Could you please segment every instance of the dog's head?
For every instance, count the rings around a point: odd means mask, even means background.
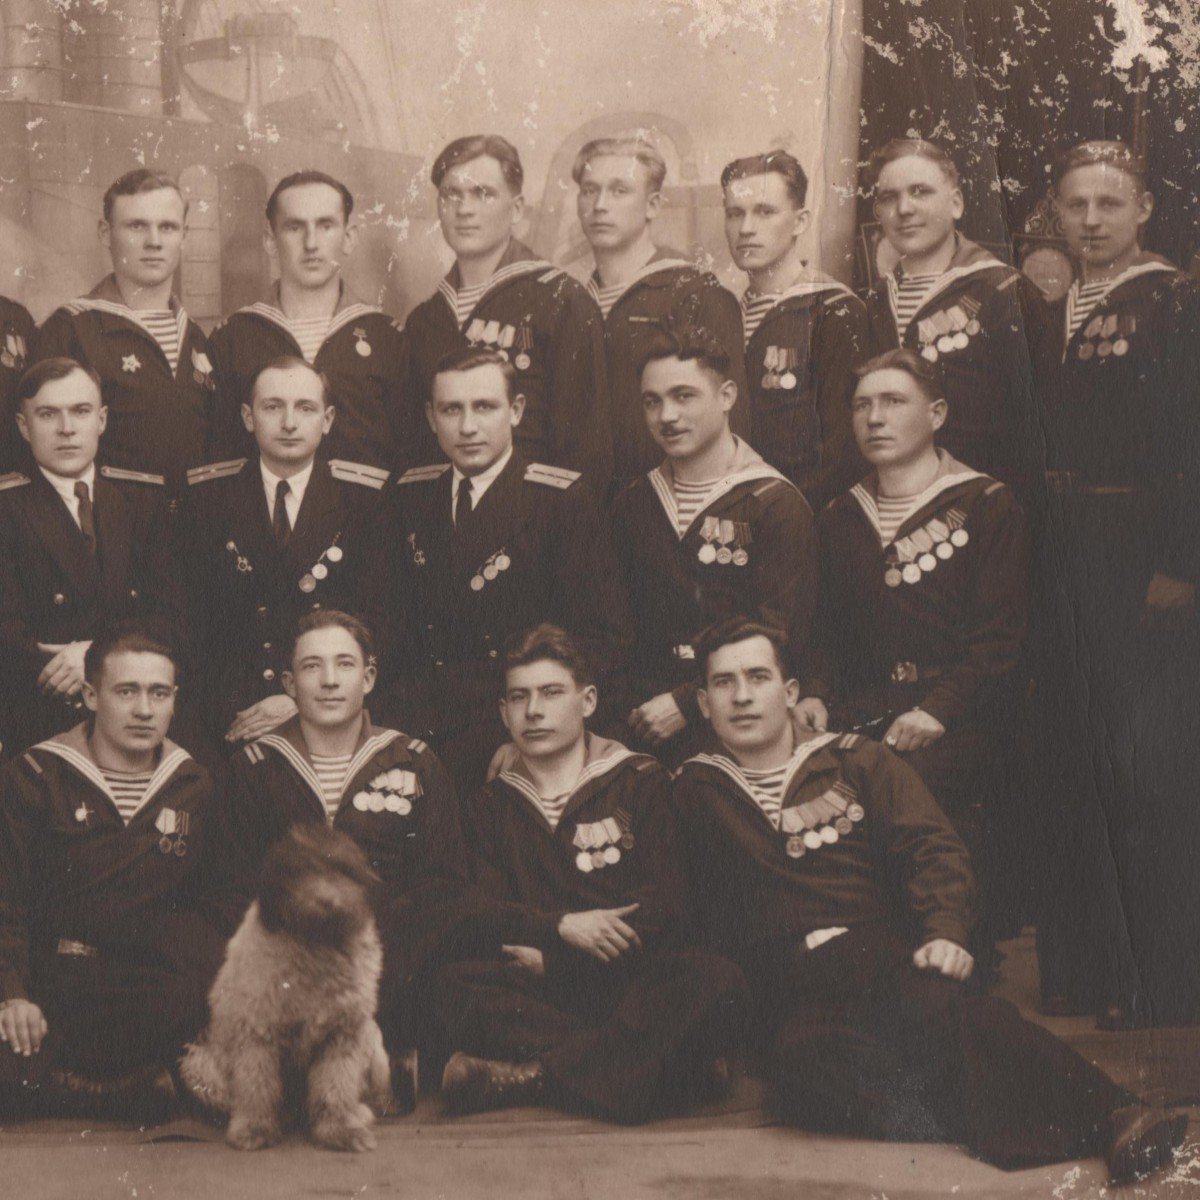
[[[262,925],[269,931],[286,931],[304,940],[334,946],[344,945],[371,917],[370,888],[380,882],[355,841],[322,825],[296,826],[272,848],[264,863],[258,896]]]

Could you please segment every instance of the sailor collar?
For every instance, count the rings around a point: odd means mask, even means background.
[[[896,529],[897,535],[918,513],[946,491],[958,487],[975,479],[986,478],[983,474],[959,462],[942,449],[937,450],[940,463],[939,474],[929,486],[913,499]],[[877,501],[877,477],[873,474],[851,488],[849,494],[857,503],[879,539],[881,547],[885,545]]]
[[[1077,316],[1082,278],[1078,277],[1072,283],[1066,295],[1064,314],[1064,362],[1067,347],[1072,339],[1070,331],[1073,323],[1078,319],[1079,327],[1075,336],[1081,332],[1088,319],[1095,310],[1103,305],[1112,292],[1127,282],[1143,275],[1155,273],[1178,273],[1178,268],[1167,260],[1155,255],[1143,253],[1127,268],[1108,282],[1106,287],[1092,298],[1081,318]]]
[[[948,269],[939,275],[922,298],[917,313],[923,311],[930,302],[950,289],[962,280],[974,275],[1006,265],[984,248],[956,233],[956,247]],[[898,322],[899,282],[903,274],[903,264],[897,264],[896,268],[886,276],[887,294],[894,321]]]
[[[806,268],[801,277],[788,287],[777,293],[755,293],[748,286],[739,299],[744,312],[756,300],[769,299],[773,302],[771,308],[767,310],[768,315],[789,300],[812,297],[831,293],[852,298],[855,294],[837,280],[820,272]]]
[[[339,287],[339,295],[322,346],[336,332],[348,324],[363,317],[380,314],[381,310],[361,302],[349,295],[343,281]],[[262,300],[237,310],[238,313],[256,316],[271,322],[293,337],[291,322],[282,309],[280,286],[278,281],[274,286],[268,299]]]
[[[117,317],[133,325],[158,347],[158,342],[150,328],[143,322],[138,312],[126,303],[117,284],[115,274],[109,274],[89,293],[70,302],[66,307],[73,312],[94,311]],[[173,293],[168,300],[168,310],[175,315],[181,359],[189,318],[178,298]]]
[[[546,280],[563,273],[547,260],[536,257],[530,249],[516,239],[512,239],[496,270],[488,280],[475,305],[474,310],[486,299],[512,281],[536,273]],[[438,284],[438,291],[449,306],[457,324],[457,295],[461,285],[457,261]]]
[[[675,251],[656,248],[654,255],[626,282],[612,307],[616,306],[629,292],[642,283],[658,275],[669,271],[694,268],[695,264]],[[600,293],[603,289],[598,270],[594,270],[587,282],[587,290],[598,302]]]

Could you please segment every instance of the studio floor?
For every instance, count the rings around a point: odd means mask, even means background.
[[[436,1097],[425,1097],[414,1115],[380,1123],[378,1151],[358,1157],[317,1150],[298,1135],[272,1150],[247,1155],[227,1148],[218,1131],[190,1118],[147,1132],[113,1125],[43,1122],[0,1128],[0,1199],[5,1200],[246,1200],[401,1197],[405,1200],[492,1200],[501,1196],[535,1200],[726,1200],[910,1200],[941,1195],[973,1200],[1027,1197],[1043,1200],[1083,1200],[1090,1197],[1200,1200],[1200,1028],[1102,1034],[1086,1018],[1042,1021],[1121,1082],[1142,1091],[1157,1088],[1190,1109],[1193,1127],[1172,1169],[1138,1185],[1110,1189],[1100,1159],[1008,1174],[974,1160],[961,1147],[878,1143],[802,1133],[773,1124],[761,1107],[761,1089],[744,1079],[724,1106],[632,1130],[531,1109],[447,1120]],[[1004,979],[999,991],[1032,1015],[1037,988],[1031,936],[1005,944]]]

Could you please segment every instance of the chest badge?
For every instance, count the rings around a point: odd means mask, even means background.
[[[618,809],[614,815],[597,822],[578,823],[572,843],[578,850],[575,860],[577,869],[585,874],[618,864],[622,857],[622,849],[630,851],[636,842],[630,827],[630,816],[622,809]]]
[[[159,813],[155,821],[155,826],[161,834],[158,847],[162,854],[173,854],[177,857],[183,857],[187,852],[185,839],[189,831],[190,821],[190,813],[164,808]]]
[[[213,367],[206,353],[198,350],[192,350],[191,355],[193,370],[193,378],[196,384],[203,386],[211,390],[214,386],[213,376]]]
[[[142,364],[135,354],[130,354],[122,357],[122,371],[129,373],[133,373],[139,370]]]
[[[74,816],[77,822],[86,826],[93,811],[89,809],[86,803],[82,803],[75,811]]]
[[[11,333],[5,333],[4,347],[0,354],[0,364],[9,369],[24,370],[27,351],[26,341],[23,335]]]
[[[472,577],[470,581],[470,586],[472,590],[477,592],[482,590],[488,582],[494,581],[501,573],[511,568],[512,560],[503,548],[490,557]]]
[[[356,340],[355,347],[356,353],[361,357],[370,357],[372,353],[372,348],[367,339],[367,335],[366,330],[360,327],[355,327],[352,332]]]

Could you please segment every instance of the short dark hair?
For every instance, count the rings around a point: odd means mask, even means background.
[[[894,138],[874,150],[870,157],[869,170],[872,186],[877,186],[880,173],[890,163],[908,157],[917,157],[935,163],[952,187],[958,187],[960,180],[959,173],[953,161],[943,147],[935,142],[920,138]]]
[[[594,685],[594,674],[587,658],[567,632],[553,624],[543,623],[533,628],[515,635],[505,644],[504,661],[505,679],[510,670],[544,660],[556,661],[567,669],[578,687]]]
[[[172,662],[177,684],[180,676],[180,662],[178,653],[171,639],[157,622],[128,619],[114,622],[102,628],[93,639],[84,656],[84,679],[96,688],[107,659],[116,653],[147,653],[161,656]]]
[[[731,362],[729,353],[713,332],[701,326],[679,325],[663,325],[652,339],[639,364],[639,378],[649,363],[675,357],[683,361],[695,361],[724,380],[731,379]]]
[[[575,158],[571,172],[572,178],[577,185],[581,183],[583,174],[592,159],[607,156],[633,157],[647,170],[647,180],[651,194],[660,191],[665,183],[667,167],[661,151],[651,142],[642,137],[634,135],[626,137],[608,137],[591,140],[582,147]]]
[[[790,197],[796,208],[803,208],[807,197],[808,179],[800,162],[787,151],[779,150],[733,160],[721,172],[720,182],[724,190],[731,182],[759,175],[772,173],[780,175],[784,180]]]
[[[325,373],[319,370],[311,363],[300,357],[292,355],[283,355],[273,359],[261,367],[252,378],[248,395],[247,404],[252,408],[258,380],[265,371],[274,370],[306,369],[316,377],[322,386],[322,401],[325,406],[330,405],[332,395],[330,382]]]
[[[462,373],[486,366],[498,366],[504,378],[507,396],[510,404],[516,396],[516,373],[509,359],[498,350],[487,346],[467,345],[458,347],[448,352],[439,359],[434,369],[432,378],[435,382],[438,375],[449,373]],[[429,403],[432,405],[432,385]]]
[[[884,352],[853,368],[853,373],[858,381],[875,372],[886,370],[898,370],[907,374],[915,381],[922,393],[931,403],[946,399],[940,375],[934,366],[914,350],[899,348]]]
[[[374,641],[368,627],[357,617],[344,611],[335,609],[317,609],[301,616],[295,623],[288,645],[286,660],[288,667],[293,663],[297,646],[302,637],[311,632],[329,628],[341,628],[351,635],[362,651],[364,664],[373,666],[375,657]]]
[[[12,413],[21,412],[26,401],[34,398],[47,383],[63,379],[76,372],[81,372],[93,382],[101,396],[101,404],[103,404],[103,385],[99,374],[90,366],[66,357],[51,357],[36,363],[21,376],[11,398]]]
[[[104,193],[102,204],[104,220],[111,223],[114,204],[116,197],[133,195],[165,189],[175,190],[183,203],[185,218],[188,210],[188,204],[176,179],[167,173],[143,168],[138,168],[123,175],[113,182]]]
[[[1080,143],[1068,149],[1056,158],[1052,167],[1051,177],[1052,187],[1056,192],[1066,174],[1078,168],[1098,164],[1111,165],[1131,178],[1140,194],[1147,190],[1145,161],[1124,143],[1118,140],[1093,140]]]
[[[435,188],[440,188],[443,178],[452,168],[481,156],[491,157],[498,162],[505,180],[514,196],[521,194],[524,175],[519,153],[509,141],[501,136],[492,134],[481,134],[462,137],[451,142],[438,154],[431,171],[431,180]]]
[[[347,186],[339,180],[324,172],[313,169],[307,169],[290,174],[279,181],[268,198],[265,209],[266,220],[273,230],[279,204],[279,199],[283,192],[292,188],[312,184],[324,184],[338,192],[342,202],[344,220],[348,223],[354,207],[354,198]]]
[[[776,662],[784,679],[792,678],[794,673],[787,635],[779,628],[738,615],[713,624],[704,630],[696,638],[693,646],[700,687],[706,687],[709,661],[714,653],[725,646],[739,643],[760,636],[766,638],[773,648]]]

